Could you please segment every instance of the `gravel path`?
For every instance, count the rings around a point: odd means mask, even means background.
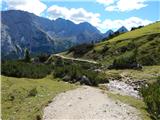
[[[86,62],[94,64],[98,64],[96,61],[83,59],[78,58],[66,57],[62,55],[58,54],[54,54],[54,56],[61,57],[61,58],[75,61]]]
[[[60,94],[56,97],[53,100],[44,110],[43,120],[67,120],[65,119],[72,120],[76,120],[80,119],[87,120],[85,119],[108,120],[140,120],[139,115],[139,114],[136,109],[130,106],[125,104],[118,101],[115,101],[111,99],[99,89],[87,86],[82,86],[82,87],[63,93]]]

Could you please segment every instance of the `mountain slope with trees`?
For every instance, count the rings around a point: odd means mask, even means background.
[[[156,22],[147,26],[137,29],[124,33],[112,38],[113,39],[106,40],[97,44],[94,44],[94,47],[88,51],[88,50],[84,53],[79,55],[76,49],[74,52],[73,47],[71,53],[70,51],[63,53],[63,55],[73,57],[77,57],[88,59],[92,59],[106,65],[108,65],[112,64],[115,59],[128,58],[128,57],[133,55],[135,52],[136,50],[136,58],[135,58],[140,64],[145,65],[160,65],[160,22]],[[84,48],[82,47],[78,50],[80,51]]]

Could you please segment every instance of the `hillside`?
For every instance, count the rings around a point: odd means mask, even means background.
[[[151,24],[142,28],[127,32],[111,39],[94,45],[91,49],[91,47],[81,54],[76,54],[80,52],[76,52],[78,51],[82,51],[83,47],[79,47],[79,48],[75,53],[75,49],[72,49],[74,50],[63,53],[61,53],[65,56],[73,57],[77,57],[87,59],[92,59],[106,65],[110,65],[113,61],[113,60],[118,58],[122,56],[128,56],[132,54],[133,54],[134,51],[137,50],[137,61],[143,65],[160,65],[160,22],[156,22],[156,23]]]

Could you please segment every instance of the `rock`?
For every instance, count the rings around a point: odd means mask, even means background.
[[[78,99],[83,99],[80,97],[78,97]]]
[[[71,77],[67,75],[65,75],[62,79],[65,81],[70,81],[71,79]]]
[[[138,90],[138,88],[134,87],[134,90]]]
[[[91,85],[91,83],[89,79],[85,76],[82,76],[80,82],[81,84],[90,85]]]
[[[114,91],[120,94],[125,95],[132,96],[136,98],[140,98],[138,91],[138,87],[132,86],[129,84],[125,84],[127,83],[120,81],[115,81],[117,80],[113,81],[110,81],[107,85],[108,89],[112,91]]]
[[[102,72],[102,70],[100,69],[96,69],[93,71],[98,72]]]

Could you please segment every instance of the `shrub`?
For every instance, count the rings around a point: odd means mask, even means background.
[[[108,81],[107,76],[105,74],[96,72],[89,69],[84,68],[87,66],[84,67],[80,65],[76,64],[71,64],[73,65],[64,65],[63,67],[59,66],[55,66],[55,68],[53,74],[55,77],[59,77],[63,79],[65,81],[72,82],[70,83],[80,82],[81,84],[85,83],[83,84],[89,85],[96,86],[100,83],[107,83]],[[85,80],[82,78],[86,78]]]
[[[54,69],[54,76],[57,77],[63,77],[65,74],[64,75],[65,71],[63,67],[57,67],[55,68]]]
[[[69,53],[72,52],[74,53],[72,54],[76,57],[82,56],[83,55],[89,51],[93,49],[94,45],[95,44],[80,44],[82,45],[78,45],[69,49]]]
[[[137,27],[133,27],[132,26],[131,31],[142,28],[143,27],[145,26],[139,26]]]
[[[128,50],[131,50],[136,48],[135,41],[134,40],[130,42],[129,42],[127,46]]]
[[[154,65],[156,62],[156,60],[154,56],[149,54],[143,54],[143,56],[141,56],[139,60],[142,64],[147,66],[148,65]]]
[[[83,74],[90,80],[92,86],[97,86],[98,85],[97,74],[96,72],[87,70],[86,71],[85,70]]]
[[[30,54],[28,49],[25,50],[25,54],[24,61],[26,62],[30,62],[31,60]]]
[[[99,81],[97,82],[102,84],[105,83],[109,83],[109,79],[107,75],[104,73],[99,73],[97,77],[95,78]]]
[[[29,97],[33,97],[37,95],[38,92],[36,88],[34,88],[30,90],[28,95]]]
[[[43,63],[48,60],[48,58],[51,56],[46,54],[40,54],[42,55],[38,55],[38,58],[39,62]]]
[[[122,53],[126,52],[127,50],[128,52],[128,48],[125,46],[121,47],[120,47],[118,51]]]
[[[136,56],[137,56],[136,53],[137,55],[137,50],[135,50],[135,51],[129,54],[125,54],[121,56],[114,60],[112,65],[108,67],[110,68],[108,69],[134,69],[132,68],[141,69],[142,67],[142,66],[138,64]]]
[[[59,57],[55,59],[55,65],[58,66],[64,66],[64,62],[61,57]]]
[[[102,50],[102,53],[104,53],[108,51],[109,49],[110,48],[106,45],[105,45]]]
[[[72,77],[73,78],[75,78],[79,75],[81,75],[81,68],[76,65],[72,64],[74,65],[64,65],[63,67],[59,66],[55,66],[54,71],[54,76],[57,77],[65,77],[63,76],[68,75]]]
[[[36,120],[42,120],[42,119],[40,115],[37,115],[36,118]]]
[[[27,63],[20,61],[4,61],[3,63],[2,61],[1,70],[1,74],[7,76],[15,77],[19,77],[22,78],[20,77],[35,78],[42,78],[51,73],[52,69],[52,66],[51,65],[39,64]]]
[[[160,118],[160,77],[158,77],[157,82],[147,85],[149,86],[144,86],[141,88],[141,92],[144,99],[145,104],[146,103],[148,111],[151,115],[151,117],[157,120],[159,120]]]

